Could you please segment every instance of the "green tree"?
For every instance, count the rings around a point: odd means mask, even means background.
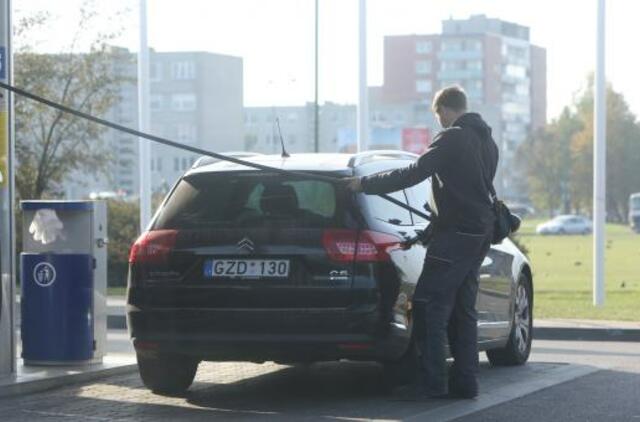
[[[546,210],[551,216],[557,209],[564,208],[566,213],[570,207],[570,198],[569,188],[571,164],[571,158],[570,147],[573,136],[581,129],[581,123],[569,108],[565,108],[559,117],[545,127],[540,129],[526,141],[518,151],[519,162],[524,166],[528,183],[528,187],[532,202],[539,209]]]
[[[21,88],[78,110],[99,116],[107,113],[118,100],[120,85],[129,82],[114,71],[114,63],[127,59],[119,51],[110,47],[110,43],[122,32],[117,29],[96,33],[87,50],[79,53],[77,46],[81,38],[93,33],[98,15],[93,1],[86,0],[80,8],[80,19],[74,37],[66,50],[56,54],[44,54],[36,51],[37,43],[17,44],[15,58],[15,84]],[[39,199],[45,196],[56,196],[65,177],[75,170],[93,174],[105,172],[110,162],[109,150],[102,138],[105,128],[24,98],[17,96],[15,100],[16,150],[17,169],[16,180],[19,198]],[[29,39],[25,35],[51,23],[52,17],[44,12],[17,20],[15,39]]]
[[[608,221],[626,222],[628,214],[628,199],[630,194],[640,190],[640,131],[640,126],[635,115],[631,112],[623,95],[608,87],[607,91],[606,144],[607,189],[606,207]],[[579,98],[576,104],[577,115],[583,123],[583,129],[572,138],[572,170],[571,183],[576,206],[589,207],[592,201],[593,169],[593,85],[591,80],[587,88]]]
[[[139,220],[139,207],[137,202],[130,202],[115,200],[107,200],[108,214],[108,235],[109,239],[108,250],[108,284],[112,287],[125,286],[128,268],[128,255],[132,244],[138,236]]]
[[[538,208],[546,210],[552,215],[556,210],[563,208],[565,212],[590,212],[593,192],[593,78],[590,77],[585,89],[577,95],[571,107],[566,107],[558,118],[552,121],[526,141],[519,150],[519,158],[526,171],[531,199]],[[607,216],[610,221],[626,222],[628,211],[628,197],[632,193],[640,190],[640,125],[628,106],[622,94],[608,87],[607,92]]]

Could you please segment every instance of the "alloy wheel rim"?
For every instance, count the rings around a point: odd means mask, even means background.
[[[525,353],[528,346],[531,329],[531,324],[529,300],[527,291],[524,285],[520,284],[517,289],[516,293],[515,308],[515,337],[517,349],[521,354]]]

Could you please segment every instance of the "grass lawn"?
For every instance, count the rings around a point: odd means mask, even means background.
[[[593,239],[592,235],[562,236],[540,236],[535,234],[535,227],[541,220],[525,220],[517,238],[528,250],[528,254],[533,268],[535,305],[534,310],[536,318],[571,318],[640,321],[640,235],[633,233],[629,227],[618,225],[606,225],[606,255],[605,259],[606,283],[605,305],[599,309],[592,305],[592,261]]]
[[[126,294],[126,287],[109,287],[108,290],[108,296],[125,296]]]

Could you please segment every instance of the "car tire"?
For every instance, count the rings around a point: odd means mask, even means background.
[[[193,359],[178,355],[170,354],[160,354],[149,356],[137,354],[137,359],[140,376],[145,386],[155,393],[172,395],[183,393],[189,388],[193,381],[196,373],[199,362]]]
[[[531,350],[531,345],[533,330],[533,318],[532,307],[533,303],[532,286],[531,282],[525,274],[521,274],[516,288],[516,302],[514,306],[514,314],[512,322],[512,326],[508,341],[505,347],[486,351],[487,356],[491,364],[495,366],[509,366],[522,365],[528,360]]]

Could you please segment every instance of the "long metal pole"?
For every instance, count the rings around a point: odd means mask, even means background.
[[[603,305],[605,300],[605,227],[606,205],[606,88],[605,65],[605,0],[598,0],[597,15],[596,65],[594,85],[594,157],[593,229],[594,235],[593,254],[593,305],[598,306]]]
[[[149,52],[147,36],[147,7],[146,0],[140,0],[139,21],[140,28],[139,41],[138,66],[138,100],[139,130],[148,134],[150,127],[149,96],[150,96],[149,77]],[[140,228],[141,232],[145,230],[151,218],[151,211],[150,144],[148,140],[139,138],[139,187],[140,209]]]
[[[7,90],[0,90],[0,377],[16,374],[16,346],[15,301],[16,294],[15,281],[15,228],[13,204],[15,199],[14,166],[13,107],[12,96]],[[0,0],[0,81],[5,82],[12,81],[11,14],[11,0]]]
[[[359,3],[359,90],[358,113],[358,130],[357,151],[367,150],[369,144],[369,109],[367,83],[367,32],[366,25],[367,21],[366,12],[366,0],[360,0]]]
[[[319,79],[319,0],[315,0],[315,86],[314,115],[314,151],[319,152]]]

